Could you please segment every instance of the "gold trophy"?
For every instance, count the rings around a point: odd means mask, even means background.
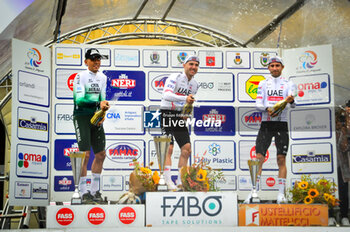
[[[252,186],[252,196],[250,200],[251,203],[260,203],[260,199],[258,196],[256,187],[257,183],[257,178],[260,166],[260,160],[256,159],[251,159],[253,160],[248,160],[248,164],[251,178]]]
[[[74,194],[72,195],[71,202],[72,205],[76,204],[80,204],[82,203],[82,199],[78,189],[81,173],[81,171],[83,164],[85,156],[85,152],[70,152],[69,157],[70,155],[71,164],[73,175],[74,182],[75,188]]]
[[[171,140],[171,136],[163,135],[161,136],[154,136],[154,140],[159,167],[160,173],[160,179],[157,188],[158,191],[168,191],[168,188],[166,183],[165,182],[164,176],[163,174],[164,172],[165,160],[168,150]]]

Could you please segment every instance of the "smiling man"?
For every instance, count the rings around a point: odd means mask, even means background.
[[[295,107],[295,103],[294,98],[296,90],[296,86],[292,82],[287,80],[282,76],[282,72],[284,65],[282,58],[276,56],[270,58],[268,62],[268,69],[270,72],[271,76],[259,83],[256,101],[256,108],[260,111],[262,111],[262,122],[256,140],[256,158],[259,159],[261,164],[257,180],[257,187],[258,187],[263,164],[265,159],[266,152],[270,145],[273,137],[274,137],[277,150],[277,163],[279,168],[278,177],[278,186],[279,192],[277,198],[277,203],[287,203],[285,196],[285,189],[287,172],[286,165],[286,157],[289,146],[289,139],[287,119],[287,113],[285,109],[280,109],[277,114],[273,107],[278,102],[284,100],[293,108]],[[251,193],[250,193],[244,203],[249,203],[251,198]]]
[[[189,133],[184,121],[184,115],[182,115],[182,111],[186,103],[191,105],[195,101],[194,96],[196,94],[199,87],[198,83],[194,79],[194,75],[197,73],[199,65],[199,58],[196,56],[188,56],[183,64],[184,72],[170,75],[167,79],[163,90],[160,110],[161,108],[161,126],[163,134],[172,135],[175,139],[181,150],[178,166],[179,172],[177,181],[177,185],[182,185],[180,171],[182,167],[187,165],[188,160],[191,153],[191,147]],[[177,189],[171,179],[171,159],[174,143],[172,139],[165,161],[164,174],[165,180],[170,190]],[[167,124],[163,123],[165,122],[170,122]]]

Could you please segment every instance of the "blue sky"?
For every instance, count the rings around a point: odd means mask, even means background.
[[[0,33],[14,20],[16,16],[22,12],[25,8],[31,4],[35,0],[0,0]]]

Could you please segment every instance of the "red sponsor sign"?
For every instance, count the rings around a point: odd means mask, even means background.
[[[78,73],[74,73],[70,75],[67,80],[67,85],[70,90],[73,91],[73,83],[75,78],[77,74]]]
[[[215,66],[215,56],[207,56],[206,59],[206,66]]]
[[[250,151],[250,158],[252,159],[256,159],[256,148],[257,147],[253,146]],[[266,162],[268,160],[269,156],[269,152],[267,149],[264,162]]]
[[[74,215],[73,211],[69,208],[61,208],[56,214],[56,219],[57,223],[63,226],[66,226],[72,223],[74,219]]]
[[[106,215],[104,210],[102,208],[98,207],[93,207],[95,208],[90,209],[87,216],[90,223],[94,225],[98,225],[104,222],[105,218]]]
[[[134,222],[136,218],[136,213],[134,209],[130,207],[125,207],[121,209],[118,216],[119,216],[119,220],[124,224],[130,224]]]
[[[266,180],[266,182],[267,186],[272,187],[275,185],[276,181],[273,177],[268,177]]]

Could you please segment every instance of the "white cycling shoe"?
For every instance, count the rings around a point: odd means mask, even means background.
[[[277,204],[281,204],[288,203],[288,202],[284,194],[280,193],[278,193],[277,200]]]
[[[243,204],[250,204],[252,196],[252,193],[250,192],[247,197],[244,201]]]

